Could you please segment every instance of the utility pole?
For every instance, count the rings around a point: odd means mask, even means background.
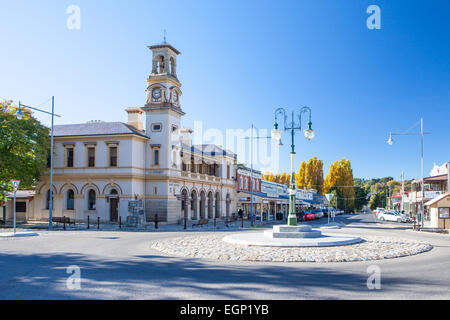
[[[402,177],[401,175],[402,182],[401,199],[401,206],[400,211],[403,212],[404,210],[404,172],[402,172]]]

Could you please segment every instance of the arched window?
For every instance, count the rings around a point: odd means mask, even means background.
[[[96,208],[96,194],[94,190],[92,188],[88,193],[88,210],[95,210]]]
[[[159,149],[155,149],[154,152],[154,165],[157,166],[159,165]]]
[[[66,208],[68,210],[74,210],[74,191],[70,189],[70,190],[67,191]]]
[[[170,59],[170,73],[171,75],[175,75],[175,62],[172,56]]]
[[[50,206],[50,190],[48,190],[46,194],[46,209],[49,210]],[[52,195],[52,201],[53,199],[53,193]]]
[[[164,58],[163,56],[159,56],[158,59],[158,69],[157,67],[158,72],[156,73],[163,73],[165,68],[164,67]]]

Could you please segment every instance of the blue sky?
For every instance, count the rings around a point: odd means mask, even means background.
[[[145,46],[161,42],[166,28],[168,41],[183,53],[178,58],[178,76],[183,85],[182,107],[186,113],[182,123],[191,128],[195,120],[202,120],[204,128],[249,128],[251,123],[260,128],[272,128],[275,108],[284,107],[290,110],[307,105],[312,109],[312,120],[317,138],[309,142],[296,133],[296,169],[302,160],[316,155],[324,161],[325,172],[333,161],[344,157],[351,160],[355,177],[373,177],[392,176],[398,180],[403,170],[407,179],[420,176],[420,137],[395,137],[394,147],[386,144],[389,132],[417,131],[420,117],[424,118],[425,130],[433,133],[425,138],[425,173],[429,172],[434,163],[440,164],[450,160],[450,135],[449,122],[450,80],[449,1],[383,1],[379,0],[305,1],[104,1],[54,1],[3,1],[0,5],[0,74],[0,99],[20,100],[25,104],[38,105],[54,94],[57,113],[62,115],[57,124],[85,122],[89,120],[126,121],[125,107],[144,106],[146,80],[151,70],[151,53]],[[381,8],[381,30],[370,30],[366,27],[367,7],[374,4]],[[81,8],[81,30],[69,30],[66,26],[68,15],[65,10],[73,3]],[[289,134],[284,131],[280,162],[284,170],[289,170]],[[44,123],[49,124],[49,118],[38,116]]]

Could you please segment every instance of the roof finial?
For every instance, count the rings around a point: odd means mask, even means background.
[[[167,43],[166,40],[166,29],[164,29],[164,38],[163,43],[166,44]]]

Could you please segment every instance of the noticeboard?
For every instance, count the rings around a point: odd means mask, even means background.
[[[438,208],[438,215],[440,219],[446,219],[450,218],[450,208],[448,207],[442,207]]]

